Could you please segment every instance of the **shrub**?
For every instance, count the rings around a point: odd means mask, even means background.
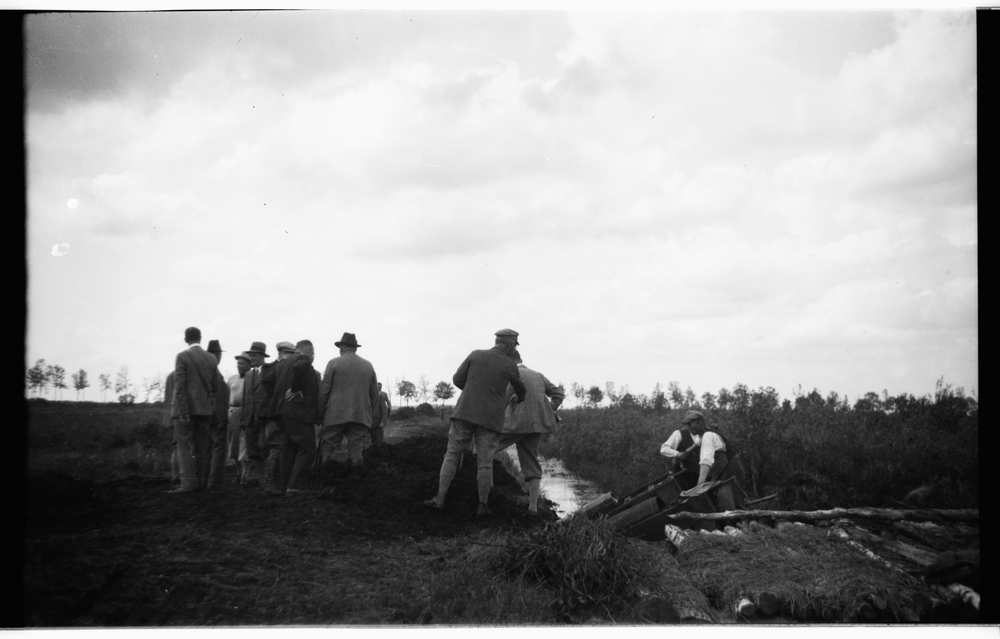
[[[417,415],[426,416],[435,416],[436,414],[434,407],[430,403],[424,402],[416,407],[415,412]]]
[[[416,411],[413,407],[406,406],[400,407],[393,411],[391,418],[394,420],[403,420],[412,418],[416,415]]]

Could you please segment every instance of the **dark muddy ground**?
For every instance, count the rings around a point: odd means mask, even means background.
[[[462,550],[483,530],[537,526],[556,517],[546,502],[542,517],[530,517],[519,484],[495,461],[491,517],[474,519],[477,501],[474,457],[468,456],[451,488],[445,512],[430,511],[420,503],[435,494],[446,438],[443,434],[414,437],[365,450],[367,476],[332,480],[316,495],[273,497],[256,488],[238,486],[232,466],[225,488],[172,496],[169,478],[134,477],[110,482],[92,482],[52,473],[29,477],[23,572],[24,625],[31,627],[214,625],[433,623],[434,612],[427,602],[434,577],[461,561]]]

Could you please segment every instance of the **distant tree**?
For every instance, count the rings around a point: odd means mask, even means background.
[[[396,387],[398,395],[405,400],[407,407],[409,399],[417,397],[417,390],[414,384],[402,378],[397,384]]]
[[[619,400],[619,396],[615,390],[615,384],[609,380],[605,385],[606,393],[608,398],[611,405],[617,405]]]
[[[589,403],[595,407],[599,406],[603,400],[604,394],[598,386],[594,385],[588,390],[587,394]]]
[[[714,410],[717,408],[716,399],[714,395],[709,392],[705,392],[702,396],[702,402],[705,410]]]
[[[724,387],[719,389],[718,395],[717,404],[720,409],[727,410],[732,400],[732,396],[728,390]]]
[[[579,384],[574,382],[575,383],[571,383],[571,393],[573,397],[577,400],[577,407],[582,406],[584,399],[586,395],[586,389]]]
[[[672,381],[667,384],[671,403],[674,408],[686,408],[685,399],[684,395],[677,381]]]
[[[418,380],[417,387],[418,393],[420,398],[425,402],[427,401],[430,396],[432,392],[429,382],[426,377],[427,376],[421,375]]]
[[[449,383],[445,381],[440,381],[434,388],[434,395],[442,404],[449,399],[454,396],[454,387]]]
[[[106,392],[112,388],[112,383],[108,374],[99,374],[100,389],[103,393],[103,398],[106,403]]]
[[[873,392],[868,392],[863,396],[858,398],[854,406],[854,410],[860,412],[874,412],[882,410],[882,401],[879,395]]]
[[[85,396],[85,389],[90,386],[87,373],[84,369],[81,369],[72,375],[73,386],[77,393],[77,399],[81,399],[81,395]]]
[[[163,395],[165,391],[165,378],[162,373],[158,371],[154,380],[155,385],[156,397],[155,401],[160,401],[163,399]]]
[[[685,395],[684,395],[686,407],[691,408],[699,408],[697,398],[690,386],[685,391]]]
[[[144,378],[141,385],[145,395],[144,403],[149,403],[152,396],[160,392],[161,380],[157,377],[152,378]]]
[[[34,392],[37,398],[49,382],[46,365],[44,359],[39,359],[32,368],[27,371],[26,378],[26,382],[29,389]]]
[[[58,394],[58,399],[62,399],[62,391],[68,388],[66,381],[66,370],[62,367],[57,365],[52,367],[52,381],[55,392]]]
[[[129,367],[126,365],[122,365],[117,374],[114,386],[115,393],[119,395],[119,401],[123,403],[132,403],[130,402],[122,402],[122,396],[128,394],[132,383],[129,376]]]
[[[653,409],[657,412],[662,412],[666,406],[666,397],[663,391],[662,386],[658,381],[653,390],[651,398]]]
[[[619,396],[617,405],[621,408],[631,408],[638,407],[639,403],[634,395],[628,392],[626,388],[622,388],[622,394]]]

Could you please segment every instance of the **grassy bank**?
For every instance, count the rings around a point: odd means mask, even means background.
[[[607,556],[610,531],[598,528],[550,527],[554,514],[532,519],[517,482],[495,463],[493,518],[475,519],[476,467],[467,459],[453,483],[446,512],[431,512],[419,503],[434,494],[449,423],[435,415],[394,422],[386,429],[386,445],[366,449],[366,477],[333,478],[315,495],[271,498],[258,488],[236,485],[232,468],[224,487],[186,495],[168,495],[171,433],[161,425],[159,406],[60,402],[29,402],[28,510],[24,542],[24,622],[28,627],[392,624],[533,625],[587,621],[591,623],[644,623],[637,606],[643,561],[626,548]],[[560,552],[545,556],[522,552],[539,544],[550,539]]]
[[[978,405],[944,387],[933,398],[889,398],[887,402],[859,401],[854,407],[820,398],[817,394],[799,398],[795,403],[781,402],[772,388],[753,391],[737,386],[726,408],[701,409],[710,423],[717,425],[739,451],[754,495],[778,494],[778,499],[769,503],[769,507],[799,509],[864,506],[899,507],[908,494],[913,506],[940,508],[977,508],[979,503],[978,478]],[[542,454],[559,457],[570,470],[620,495],[668,470],[666,460],[659,455],[659,447],[679,425],[685,411],[630,408],[564,410],[560,431],[543,444]]]

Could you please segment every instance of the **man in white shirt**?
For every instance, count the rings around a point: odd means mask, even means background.
[[[670,461],[671,467],[682,490],[688,490],[696,485],[699,474],[699,451],[702,440],[701,436],[693,432],[690,425],[693,421],[699,418],[703,419],[703,415],[697,411],[689,411],[682,421],[680,429],[674,431],[661,446],[660,453]]]
[[[689,411],[682,423],[687,422],[693,433],[701,436],[699,463],[699,473],[697,485],[699,486],[709,481],[724,480],[735,476],[737,487],[731,490],[721,491],[715,496],[721,509],[730,510],[743,507],[743,493],[742,488],[745,484],[745,478],[742,466],[731,443],[717,428],[708,426],[702,414],[697,411]]]

